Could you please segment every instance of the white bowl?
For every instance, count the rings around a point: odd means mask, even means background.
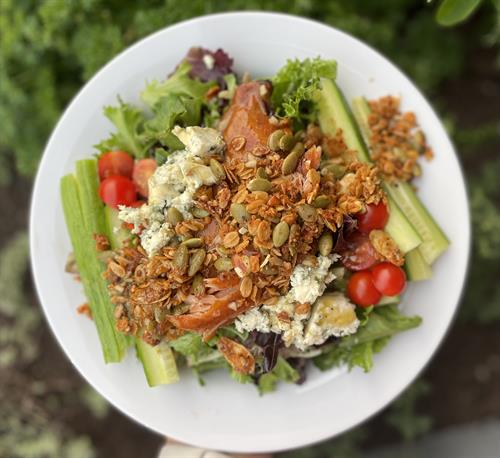
[[[365,420],[388,404],[414,379],[427,363],[444,337],[456,310],[465,276],[469,251],[470,225],[464,180],[452,145],[440,121],[429,104],[408,78],[384,57],[360,41],[340,31],[312,21],[286,15],[263,13],[230,13],[197,18],[162,30],[132,46],[110,62],[88,82],[65,111],[48,142],[36,179],[31,212],[30,231],[32,266],[39,297],[52,330],[71,361],[92,386],[120,410],[138,422],[164,435],[202,447],[237,452],[274,451],[303,446],[341,433]],[[261,397],[253,386],[236,384],[225,372],[207,375],[205,387],[199,386],[195,377],[185,372],[177,385],[148,388],[140,365],[131,351],[123,363],[104,365],[94,323],[76,314],[75,308],[85,301],[81,286],[64,272],[65,259],[71,248],[63,217],[59,194],[59,179],[74,169],[75,160],[91,156],[92,146],[107,135],[112,127],[102,114],[102,106],[116,103],[117,94],[131,102],[138,102],[138,95],[147,80],[164,78],[192,46],[196,45],[212,49],[221,47],[233,57],[237,71],[250,71],[253,76],[270,76],[288,59],[320,56],[338,60],[338,81],[348,99],[357,95],[372,97],[390,93],[402,95],[403,107],[415,112],[436,154],[433,162],[423,165],[423,178],[419,184],[422,199],[451,240],[451,248],[435,263],[432,280],[409,286],[403,301],[404,313],[422,315],[423,323],[419,328],[397,335],[375,360],[374,369],[368,374],[356,370],[310,371],[308,381],[302,386],[280,385],[277,392]]]

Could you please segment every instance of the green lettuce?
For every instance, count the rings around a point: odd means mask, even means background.
[[[311,117],[312,103],[315,93],[319,87],[321,78],[328,78],[335,79],[337,65],[335,60],[324,60],[319,58],[300,60],[288,60],[285,66],[281,68],[272,80],[273,84],[273,90],[271,98],[271,104],[274,110],[277,115],[292,118],[302,123]]]
[[[142,136],[142,132],[145,121],[144,113],[139,109],[131,105],[124,102],[118,97],[119,104],[116,106],[106,106],[103,111],[106,117],[113,123],[116,128],[116,132],[110,135],[108,139],[104,140],[94,147],[102,152],[119,149],[128,152],[138,158],[145,157],[147,150],[151,147],[151,142],[145,142]]]
[[[175,72],[167,79],[161,82],[154,80],[148,84],[141,94],[141,98],[148,106],[153,107],[162,97],[173,94],[178,95],[183,95],[191,97],[195,99],[202,99],[210,87],[214,86],[216,83],[212,81],[206,83],[190,77],[189,73],[191,69],[191,65],[186,62],[182,62],[177,68]]]
[[[278,382],[283,381],[289,383],[295,383],[299,379],[300,375],[281,355],[278,359],[276,364],[272,371],[261,375],[258,380],[258,388],[260,393],[263,394],[274,391]]]
[[[388,305],[379,307],[370,312],[366,321],[359,329],[357,333],[340,339],[340,340],[327,351],[314,359],[315,365],[322,370],[327,370],[333,367],[345,364],[351,369],[356,366],[361,367],[366,373],[373,367],[373,355],[381,351],[393,335],[399,332],[416,327],[422,322],[421,318],[417,316],[410,317],[402,315],[399,311],[396,305]]]

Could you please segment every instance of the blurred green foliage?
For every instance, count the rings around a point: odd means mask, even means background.
[[[379,49],[407,72],[427,94],[440,103],[442,113],[447,120],[458,117],[448,111],[439,95],[441,85],[469,72],[472,54],[484,47],[496,47],[497,63],[500,69],[500,0],[483,0],[481,8],[470,22],[457,28],[441,28],[435,19],[438,3],[421,0],[350,1],[332,0],[194,0],[187,2],[169,0],[0,0],[0,184],[7,184],[13,172],[30,177],[34,174],[46,140],[61,112],[74,94],[102,65],[127,46],[148,34],[173,23],[199,15],[230,10],[267,10],[287,12],[319,20],[351,33]],[[40,353],[37,331],[40,320],[40,312],[29,303],[24,286],[27,263],[27,239],[24,232],[7,241],[0,258],[0,399],[2,407],[0,430],[9,432],[0,436],[0,456],[44,456],[93,457],[96,453],[89,439],[71,430],[70,426],[56,419],[62,405],[83,404],[89,417],[101,418],[107,414],[107,403],[90,389],[74,390],[77,395],[68,400],[64,393],[74,387],[61,389],[54,381],[33,383],[22,375]],[[500,119],[496,118],[466,129],[451,123],[453,136],[466,166],[474,231],[472,265],[460,315],[461,320],[485,323],[500,319],[500,216],[499,155],[491,155],[491,147],[500,138]],[[388,410],[385,419],[406,439],[413,439],[431,428],[431,419],[417,412],[418,400],[429,390],[425,382],[418,382]],[[368,434],[366,428],[360,428],[318,446],[286,454],[298,458],[335,456],[346,458],[359,456],[359,447]]]

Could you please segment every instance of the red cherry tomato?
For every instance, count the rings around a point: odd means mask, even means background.
[[[367,269],[377,263],[377,253],[370,241],[367,235],[356,232],[350,236],[346,241],[346,248],[341,252],[343,265],[350,270],[358,271]]]
[[[134,208],[139,208],[146,203],[144,200],[138,200],[127,206]]]
[[[135,186],[133,182],[128,178],[116,175],[118,176],[112,176],[105,179],[100,183],[99,192],[100,196],[104,203],[111,207],[116,208],[120,205],[124,205],[128,206],[136,201],[137,197]]]
[[[360,271],[362,272],[357,272],[350,277],[347,286],[347,293],[352,302],[362,307],[368,307],[377,304],[383,295],[378,291],[373,282],[373,278],[371,272],[367,271]]]
[[[379,202],[381,203],[367,205],[365,213],[358,213],[356,216],[358,223],[358,230],[363,233],[368,233],[376,229],[383,229],[387,222],[389,215],[387,207],[383,202]]]
[[[157,162],[153,159],[142,159],[135,162],[132,174],[132,178],[137,188],[138,193],[145,197],[149,196],[148,195],[148,181],[155,171],[157,167]]]
[[[134,165],[134,160],[131,155],[123,151],[110,151],[101,155],[98,161],[98,168],[100,179],[103,180],[108,177],[119,175],[131,178]]]
[[[387,262],[383,262],[374,266],[371,270],[374,284],[378,291],[384,295],[389,296],[394,296],[400,293],[404,288],[406,284],[406,276],[404,270],[397,266]]]

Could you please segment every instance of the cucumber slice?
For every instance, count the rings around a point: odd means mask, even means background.
[[[397,304],[400,302],[400,296],[398,295],[394,296],[383,296],[377,304],[377,307],[380,306],[388,305]]]
[[[391,197],[388,198],[389,214],[389,218],[385,226],[385,230],[397,244],[403,254],[405,254],[419,246],[422,242],[422,239],[395,202]]]
[[[417,196],[409,183],[402,182],[395,185],[386,183],[386,190],[391,197],[395,200],[416,229],[424,242],[418,247],[424,259],[430,265],[449,247],[449,241],[441,229]]]
[[[384,187],[388,195],[394,200],[418,233],[423,241],[419,248],[426,263],[430,265],[448,248],[449,242],[445,235],[422,203],[409,183],[403,182],[396,185],[390,184],[386,182]],[[365,98],[361,97],[353,99],[353,111],[363,134],[365,140],[369,145],[370,131],[368,123],[368,117],[370,113],[370,108]],[[423,269],[418,275],[424,275]],[[411,260],[415,259],[415,255],[413,255]]]
[[[104,209],[107,227],[107,232],[111,247],[114,250],[122,247],[125,242],[130,239],[131,233],[127,229],[123,228],[123,223],[118,217],[119,212],[115,209],[107,206],[106,205]]]
[[[419,247],[418,249],[415,249],[406,254],[405,259],[405,265],[404,267],[409,281],[420,281],[425,280],[431,278],[432,274],[432,270],[431,266],[427,263],[422,254]]]
[[[315,99],[318,109],[318,119],[320,127],[323,132],[334,136],[338,128],[342,129],[343,137],[347,147],[358,152],[359,160],[363,162],[370,162],[370,157],[367,149],[360,132],[345,98],[340,90],[333,80],[324,78],[321,81],[322,88],[317,94]]]
[[[319,123],[322,130],[325,134],[335,135],[338,128],[342,129],[343,137],[346,144],[350,149],[357,151],[359,160],[366,162],[371,162],[369,153],[357,124],[354,119],[350,109],[343,95],[338,87],[333,80],[327,79],[321,79],[322,88],[316,95],[316,102],[319,110],[318,117]],[[418,246],[422,242],[421,238],[394,201],[389,196],[389,210],[390,214],[388,222],[386,226],[386,230],[393,239],[404,254]]]
[[[152,387],[160,385],[174,383],[179,380],[179,376],[173,352],[169,345],[165,341],[155,346],[150,345],[138,338],[136,341],[136,350],[138,359],[142,362],[145,375],[149,386]]]

